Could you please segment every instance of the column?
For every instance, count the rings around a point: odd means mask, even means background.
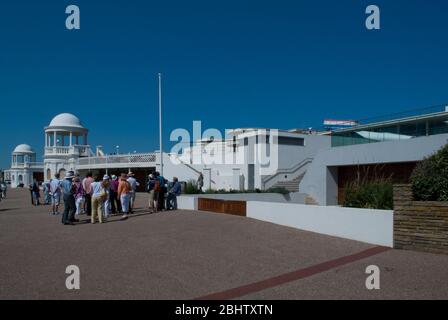
[[[55,130],[53,133],[54,137],[53,146],[57,146],[57,134]]]
[[[240,169],[238,168],[233,168],[232,171],[233,172],[232,187],[233,190],[238,190],[238,192],[241,188],[240,183]]]
[[[69,145],[71,148],[72,144],[72,140],[73,136],[71,131],[70,133],[69,136],[70,142],[69,140]]]
[[[204,189],[207,190],[211,189],[211,169],[209,168],[205,168],[207,169],[203,169],[204,183]]]

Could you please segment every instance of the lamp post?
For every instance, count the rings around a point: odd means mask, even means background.
[[[163,177],[163,148],[162,129],[162,98],[161,79],[161,73],[158,73],[158,81],[159,105],[159,139],[160,159],[160,173]]]
[[[119,155],[119,145],[117,145],[116,148],[116,155]]]

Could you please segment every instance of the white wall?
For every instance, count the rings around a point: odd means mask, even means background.
[[[247,217],[282,225],[318,233],[389,247],[393,247],[393,210],[379,210],[335,207],[280,203],[253,201],[247,201]]]
[[[232,193],[230,194],[201,194],[189,195],[185,194],[177,197],[178,201],[178,207],[181,209],[187,209],[191,210],[197,208],[191,203],[191,198],[196,198],[217,199],[222,200],[245,201],[275,202],[288,203],[294,203],[303,204],[305,201],[305,194],[299,193],[292,193],[284,195],[277,193]],[[179,199],[182,199],[182,204],[180,204]]]
[[[198,202],[197,197],[193,196],[190,196],[182,195],[177,197],[177,204],[179,209],[190,210],[197,210],[198,206],[197,204]]]

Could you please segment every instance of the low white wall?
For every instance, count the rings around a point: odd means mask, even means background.
[[[305,194],[297,193],[292,193],[284,195],[277,193],[229,193],[227,194],[205,194],[191,195],[199,198],[218,199],[223,200],[246,201],[258,201],[275,202],[294,203],[298,203],[305,204]]]
[[[197,210],[198,206],[197,205],[197,197],[193,196],[190,196],[182,195],[177,197],[177,201],[178,207],[179,209],[190,210]]]
[[[247,217],[282,225],[318,233],[389,247],[393,247],[393,210],[379,210],[350,208],[327,206],[317,206],[297,204],[265,202],[255,201],[247,201]]]

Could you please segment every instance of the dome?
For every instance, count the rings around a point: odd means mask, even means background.
[[[34,153],[34,152],[30,146],[26,144],[20,144],[15,148],[13,152],[16,153]]]
[[[68,113],[63,113],[54,117],[50,123],[49,127],[68,127],[83,128],[81,121],[77,117],[72,114]]]

